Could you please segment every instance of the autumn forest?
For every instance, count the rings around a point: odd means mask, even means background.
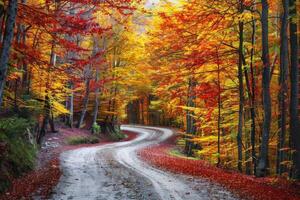
[[[121,186],[119,190],[123,192],[97,199],[131,199],[128,195],[135,195],[133,199],[183,199],[207,199],[194,191],[174,193],[168,189],[161,189],[167,185],[159,175],[155,176],[150,167],[143,167],[139,162],[158,168],[176,183],[177,178],[169,173],[181,173],[222,185],[237,199],[300,199],[299,187],[300,173],[300,68],[299,49],[300,39],[299,0],[101,0],[0,0],[0,199],[36,199],[39,190],[38,199],[67,199],[67,187],[61,184],[66,176],[60,176],[73,167],[62,163],[68,162],[67,156],[78,161],[77,167],[86,162],[81,168],[88,171],[92,163],[78,160],[84,149],[91,149],[86,154],[102,160],[108,158],[113,159],[123,167],[132,169],[138,174],[153,174],[145,176],[145,183],[132,183],[139,194],[132,194]],[[151,195],[144,191],[147,180],[158,186],[151,189]],[[96,185],[103,183],[89,182],[83,174],[79,179],[81,184]],[[96,199],[91,196],[78,197],[73,190],[74,199]],[[111,165],[113,177],[119,175]],[[208,196],[213,199],[221,199],[222,195],[213,197]],[[193,183],[177,182],[185,186]],[[128,175],[127,180],[132,179],[133,175]],[[53,180],[49,184],[44,179]]]

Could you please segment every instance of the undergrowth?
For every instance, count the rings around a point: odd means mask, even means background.
[[[127,136],[126,134],[122,133],[123,132],[119,129],[121,128],[115,128],[115,129],[114,131],[110,133],[110,139],[114,141],[119,141],[126,138]]]
[[[73,136],[75,137],[71,137],[67,138],[67,143],[70,145],[87,144],[94,144],[99,143],[99,138],[95,136]]]
[[[30,131],[34,123],[33,121],[18,117],[14,116],[0,119],[0,174],[0,193],[4,192],[9,186],[12,178],[18,177],[34,168],[35,164],[37,150],[35,144],[30,143],[26,134],[27,131]]]

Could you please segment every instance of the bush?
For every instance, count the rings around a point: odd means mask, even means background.
[[[8,187],[10,183],[8,178],[15,177],[19,177],[24,173],[29,171],[33,169],[35,165],[36,155],[37,150],[35,145],[28,142],[25,134],[26,130],[32,127],[34,123],[33,121],[22,118],[14,117],[8,117],[0,120],[0,143],[3,149],[0,153],[0,193],[4,191]]]
[[[86,136],[88,137],[80,136],[73,136],[75,137],[71,137],[67,138],[67,143],[71,145],[86,144],[94,144],[99,143],[99,138],[95,136]]]
[[[116,125],[115,126],[114,124],[113,129],[110,133],[110,138],[114,141],[119,141],[126,138],[128,136],[126,135],[124,133],[123,134],[120,128],[120,126]]]
[[[95,134],[99,134],[101,130],[101,127],[95,122],[94,124],[93,122],[92,129],[92,133]]]

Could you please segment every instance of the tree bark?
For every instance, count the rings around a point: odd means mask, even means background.
[[[81,113],[80,118],[77,124],[77,128],[80,128],[84,120],[87,110],[88,102],[89,102],[90,86],[90,79],[88,76],[86,80],[86,85],[85,94],[83,102],[83,108]]]
[[[93,124],[97,122],[98,115],[99,105],[99,99],[100,89],[98,86],[95,91],[95,104],[93,118]],[[99,80],[99,70],[97,66],[96,73],[96,77],[95,79],[96,81],[97,84]]]
[[[289,0],[290,14],[291,18],[290,19],[290,52],[291,66],[290,79],[291,83],[290,104],[290,141],[291,149],[295,151],[292,156],[293,162],[292,177],[299,180],[300,178],[300,145],[299,124],[299,118],[298,113],[299,99],[298,101],[299,95],[299,66],[298,53],[299,49],[298,44],[297,28],[297,24],[294,20],[293,17],[297,16],[296,4],[296,0]]]
[[[69,85],[71,92],[70,96],[68,97],[69,107],[69,113],[68,117],[67,124],[70,128],[73,128],[73,124],[74,108],[74,98],[73,83],[74,82],[70,81]]]
[[[194,89],[196,85],[196,80],[195,82],[194,78],[189,78],[188,87],[188,92],[187,107],[193,107],[193,109],[196,105],[195,104],[195,100],[196,98],[194,93]],[[193,112],[189,110],[187,110],[186,115],[187,130],[187,134],[194,135],[196,132],[195,120],[193,114]],[[194,143],[187,140],[191,139],[191,137],[190,136],[186,138],[186,140],[185,151],[188,156],[192,156],[193,151],[194,147]]]
[[[287,109],[286,100],[288,87],[287,85],[288,67],[289,63],[288,52],[288,31],[287,33],[288,26],[289,8],[289,4],[288,0],[282,0],[283,10],[283,12],[281,17],[281,21],[280,44],[280,75],[279,79],[280,91],[278,96],[279,102],[279,111],[280,113],[278,122],[279,128],[278,138],[277,153],[276,172],[281,175],[283,172],[283,167],[281,164],[284,159],[284,151],[282,150],[285,146],[286,128],[286,115],[287,117],[286,110]]]
[[[257,169],[257,173],[255,174],[259,177],[267,176],[268,161],[269,139],[271,119],[271,107],[270,84],[270,66],[269,45],[269,41],[268,37],[269,29],[268,31],[269,19],[268,21],[269,13],[269,7],[268,0],[262,0],[262,11],[261,15],[262,31],[262,49],[263,71],[262,83],[263,101],[263,106],[264,114],[262,134],[262,138],[260,150],[260,154]]]
[[[18,2],[17,0],[10,0],[8,5],[7,12],[7,16],[5,30],[2,47],[1,49],[0,56],[0,106],[2,105],[3,95],[5,85],[7,76],[8,67],[9,55],[14,33],[14,28],[16,19]]]
[[[252,19],[252,29],[251,42],[252,46],[251,51],[251,61],[250,65],[251,81],[252,82],[251,89],[251,96],[249,96],[250,99],[251,111],[251,150],[253,169],[253,173],[256,174],[256,165],[257,161],[256,154],[255,146],[256,142],[256,121],[255,123],[256,115],[255,107],[256,101],[256,93],[255,95],[256,89],[256,84],[254,68],[254,59],[255,51],[254,46],[256,42],[255,36],[256,34],[256,21],[253,16]],[[250,87],[249,90],[250,92]]]
[[[218,157],[217,166],[219,166],[221,162],[220,156],[221,154],[220,150],[221,146],[220,142],[221,138],[221,106],[222,108],[221,102],[222,104],[221,99],[221,82],[220,75],[220,71],[219,54],[217,49],[217,61],[218,73],[217,77],[218,75],[218,82],[217,80],[218,88],[218,147],[217,145],[218,153],[217,151],[218,155],[217,155]]]
[[[46,90],[46,93],[44,103],[44,113],[45,111],[44,115],[41,128],[40,127],[40,131],[37,138],[37,143],[40,144],[41,144],[43,138],[46,134],[47,132],[47,128],[49,123],[50,115],[50,101],[48,93],[48,90]]]
[[[100,98],[99,100],[100,89],[99,86],[98,86],[95,91],[95,104],[93,118],[93,124],[97,122],[99,106],[100,102],[99,103]],[[98,66],[97,65],[96,70],[95,74],[96,72],[95,79],[96,83],[98,83],[100,79],[100,71]],[[103,52],[106,48],[106,41],[105,37],[103,37],[103,41],[102,48]],[[94,38],[94,46],[98,46],[97,39],[98,38]]]
[[[244,92],[243,73],[243,55],[244,35],[244,24],[241,20],[239,23],[239,53],[238,70],[239,90],[239,110],[238,129],[237,137],[238,153],[238,165],[237,167],[240,172],[244,171],[243,170],[242,166],[243,160],[243,148],[242,141],[243,133],[244,113]],[[239,12],[243,14],[244,8],[243,1],[240,1]]]

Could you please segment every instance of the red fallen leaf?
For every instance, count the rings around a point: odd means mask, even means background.
[[[241,198],[245,199],[266,200],[300,200],[300,196],[299,185],[294,185],[282,179],[275,184],[270,178],[256,178],[253,176],[249,176],[232,171],[227,171],[213,166],[202,160],[194,160],[178,157],[174,157],[168,154],[169,150],[175,146],[171,144],[174,138],[163,144],[145,148],[139,151],[138,154],[144,161],[159,168],[178,173],[206,178],[213,182],[219,183],[234,193],[238,194]]]
[[[57,184],[59,179],[61,175],[61,173],[58,167],[51,167],[54,166],[58,166],[59,162],[58,158],[56,158],[47,163],[43,168],[39,170],[33,171],[21,178],[13,181],[10,190],[5,195],[1,196],[0,197],[1,200],[9,200],[26,199],[30,199],[32,194],[39,188],[40,190],[39,195],[43,198],[45,198],[49,196],[53,187]]]

